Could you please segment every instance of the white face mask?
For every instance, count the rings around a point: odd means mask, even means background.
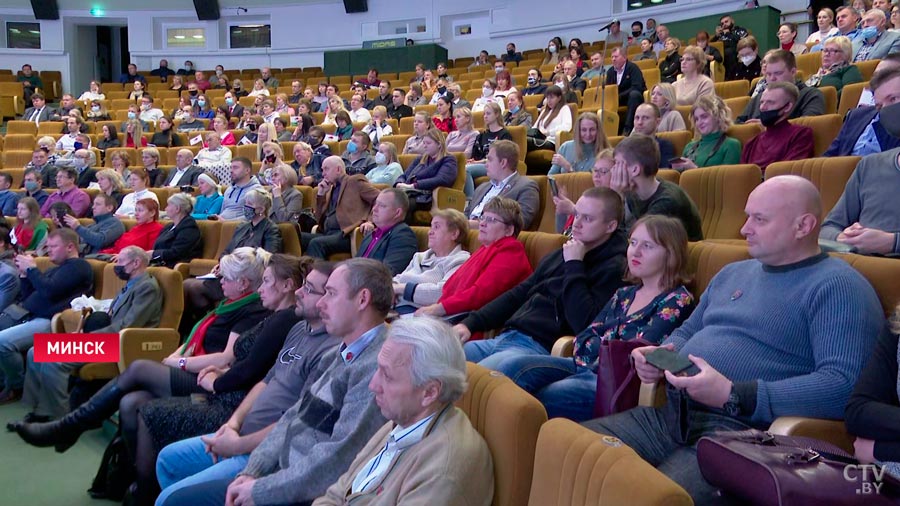
[[[756,57],[752,55],[748,55],[750,56],[744,56],[740,57],[740,61],[746,66],[748,66],[754,61]]]
[[[484,98],[490,97],[494,94],[493,89],[489,87],[483,87],[482,91],[483,95]]]
[[[386,157],[383,153],[379,152],[375,154],[375,160],[376,164],[381,165],[385,164],[386,162]]]

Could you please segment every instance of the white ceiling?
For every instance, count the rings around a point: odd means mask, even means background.
[[[194,10],[194,4],[189,0],[154,0],[150,2],[139,2],[116,0],[57,0],[59,11],[74,10],[88,11],[96,7],[109,11],[130,11],[169,10],[173,11]],[[219,0],[220,11],[225,15],[233,15],[235,7],[244,7],[249,9],[248,14],[253,14],[253,8],[261,3],[254,0]],[[294,5],[306,3],[322,3],[324,0],[264,0],[263,4],[267,6],[273,6]],[[30,0],[3,0],[3,7],[12,8],[31,9]]]

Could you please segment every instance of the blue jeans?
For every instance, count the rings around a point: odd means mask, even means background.
[[[495,338],[468,342],[463,346],[467,361],[475,362],[485,367],[502,373],[511,378],[518,377],[518,371],[506,364],[515,365],[513,359],[523,356],[549,355],[548,351],[531,337],[515,329],[507,329]]]
[[[699,468],[695,446],[700,437],[720,431],[747,430],[749,426],[734,418],[701,409],[692,401],[686,401],[687,394],[668,387],[668,402],[663,408],[639,407],[617,414],[583,423],[586,427],[603,434],[615,436],[638,453],[638,455],[685,489],[691,496],[696,506],[732,504],[727,498],[719,495],[717,489],[704,480]]]
[[[473,199],[475,188],[474,179],[477,177],[482,177],[487,175],[485,164],[478,163],[476,164],[470,164],[466,165],[466,171],[467,173],[464,188],[464,192],[467,199]]]
[[[591,419],[593,414],[596,393],[597,375],[586,367],[576,366],[572,358],[537,355],[523,355],[509,359],[503,364],[503,368],[510,372],[510,377],[516,384],[536,397],[541,401],[548,413],[548,417],[565,417],[579,422]]]
[[[204,444],[198,436],[173,443],[163,448],[158,457],[156,466],[157,478],[162,490],[156,501],[156,506],[163,506],[169,497],[177,491],[208,482],[219,480],[232,480],[243,470],[249,459],[249,454],[231,457],[214,463],[210,455],[206,453]]]
[[[25,378],[25,369],[23,356],[33,345],[34,333],[46,333],[50,331],[50,320],[43,318],[35,318],[18,325],[0,331],[0,365],[5,381],[6,389],[23,389]]]

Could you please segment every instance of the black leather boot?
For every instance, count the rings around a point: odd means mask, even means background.
[[[22,439],[33,446],[42,447],[54,446],[57,452],[64,452],[73,446],[83,432],[100,427],[103,421],[118,410],[119,402],[125,393],[117,385],[117,379],[113,379],[85,403],[59,420],[47,423],[27,423],[16,426],[16,431]]]

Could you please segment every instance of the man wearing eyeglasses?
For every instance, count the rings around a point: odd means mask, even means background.
[[[536,182],[525,176],[520,176],[517,171],[517,166],[519,158],[519,147],[515,142],[507,140],[498,140],[491,145],[486,161],[486,171],[490,181],[481,184],[476,190],[464,212],[470,221],[470,228],[478,229],[478,220],[481,216],[485,205],[495,197],[502,196],[516,201],[521,209],[525,229],[529,229],[536,218],[539,207],[539,190]]]
[[[162,491],[155,504],[165,504],[174,492],[198,484],[219,479],[233,479],[245,466],[251,453],[271,430],[283,413],[296,403],[306,383],[322,358],[335,349],[340,339],[327,333],[316,304],[325,294],[325,285],[334,267],[332,263],[316,261],[307,275],[304,284],[296,292],[296,315],[302,318],[289,332],[274,364],[264,379],[254,386],[231,417],[216,433],[188,439],[168,445],[160,452],[157,462],[158,478]]]

